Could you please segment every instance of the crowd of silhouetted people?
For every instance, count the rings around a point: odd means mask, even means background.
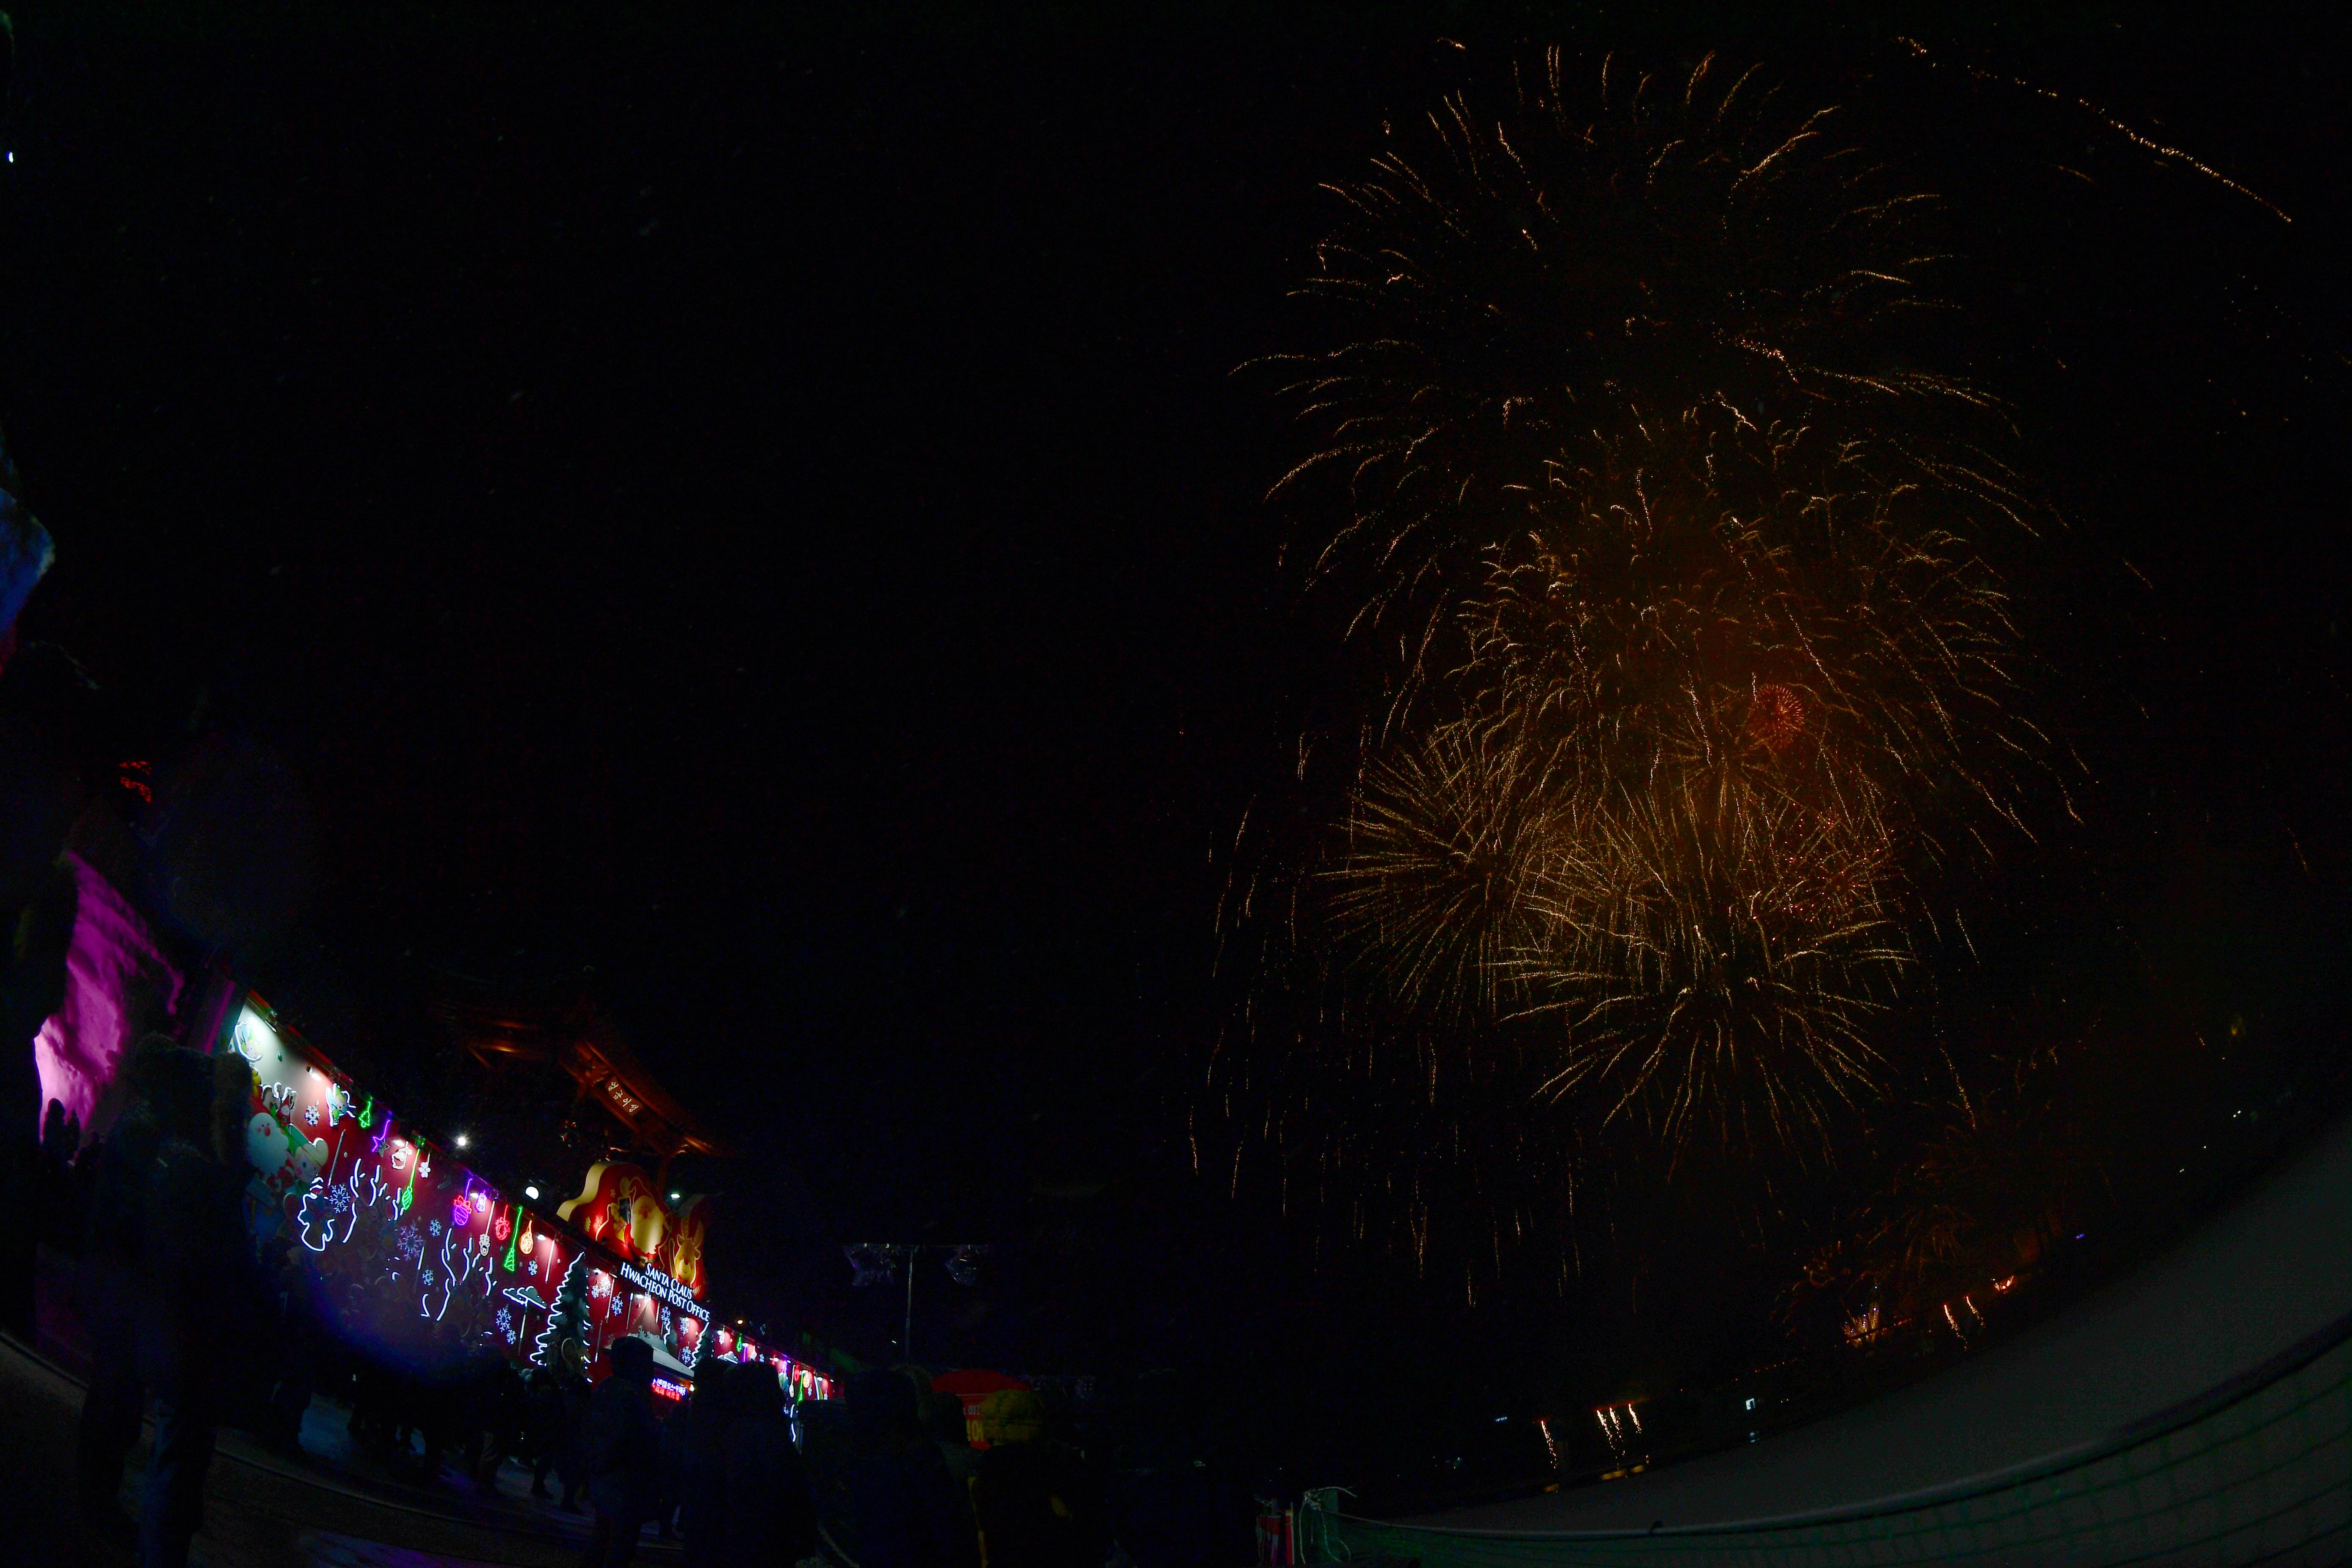
[[[91,1158],[81,1162],[83,1234],[73,1304],[89,1339],[92,1368],[76,1445],[76,1498],[87,1520],[135,1535],[145,1568],[184,1563],[196,1526],[227,1379],[225,1359],[263,1317],[268,1288],[243,1215],[243,1131],[251,1080],[247,1064],[146,1042],[131,1056],[131,1102]],[[135,1524],[119,1516],[115,1498],[150,1402],[156,1407],[156,1433]]]
[[[644,1529],[677,1530],[691,1564],[793,1563],[819,1554],[879,1568],[1101,1568],[1113,1552],[1100,1483],[1076,1447],[1054,1432],[1041,1402],[1012,1403],[1009,1439],[979,1453],[968,1443],[961,1399],[929,1391],[920,1373],[875,1369],[850,1377],[839,1402],[799,1405],[797,1442],[773,1368],[709,1361],[696,1375],[690,1402],[658,1420],[650,1389],[650,1347],[627,1341],[615,1349],[614,1374],[590,1398],[584,1445],[596,1522],[585,1562],[593,1568],[629,1562]]]
[[[876,1369],[850,1377],[838,1405],[812,1407],[804,1446],[822,1516],[847,1536],[835,1543],[856,1561],[897,1565],[1033,1563],[1100,1568],[1111,1547],[1101,1486],[1076,1447],[1045,1418],[1045,1408],[1034,1394],[1013,1394],[999,1411],[998,1442],[979,1453],[967,1444],[961,1400],[898,1372]]]
[[[1113,1552],[1104,1487],[1060,1415],[1034,1393],[1000,1396],[993,1447],[974,1450],[957,1395],[932,1392],[919,1370],[866,1370],[846,1379],[841,1399],[789,1405],[774,1367],[706,1358],[680,1400],[656,1394],[652,1344],[629,1337],[609,1347],[611,1374],[592,1388],[577,1342],[556,1342],[548,1364],[521,1370],[487,1343],[454,1361],[408,1361],[349,1344],[324,1318],[301,1254],[278,1237],[256,1247],[243,1212],[243,1127],[252,1080],[239,1056],[204,1057],[159,1036],[144,1039],[127,1059],[128,1103],[107,1134],[82,1146],[78,1129],[52,1127],[42,1158],[53,1211],[72,1215],[73,1299],[93,1360],[76,1453],[76,1501],[86,1521],[136,1545],[142,1564],[185,1563],[217,1429],[233,1426],[289,1454],[299,1453],[305,1416],[322,1390],[344,1397],[352,1449],[396,1479],[436,1485],[452,1472],[488,1490],[508,1463],[530,1476],[530,1492],[589,1521],[588,1568],[630,1563],[643,1536],[678,1539],[690,1564],[794,1563],[828,1554],[871,1568],[1100,1568]],[[134,1519],[118,1502],[129,1457],[152,1409],[156,1436]]]

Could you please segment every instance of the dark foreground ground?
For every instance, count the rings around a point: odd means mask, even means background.
[[[1762,1520],[1889,1499],[1984,1478],[2098,1442],[2263,1365],[2352,1311],[2352,1118],[2345,1118],[2315,1143],[2145,1267],[2046,1321],[1915,1385],[1849,1411],[1728,1452],[1619,1481],[1436,1515],[1414,1522],[1460,1529],[1554,1531],[1624,1530]]]
[[[303,1458],[292,1460],[267,1452],[237,1434],[225,1434],[208,1478],[205,1522],[196,1539],[193,1562],[205,1568],[464,1568],[478,1564],[572,1568],[580,1559],[585,1524],[527,1499],[527,1479],[509,1466],[493,1492],[478,1491],[457,1479],[426,1490],[374,1473],[342,1443],[342,1412],[320,1401],[305,1422]],[[20,1502],[0,1544],[0,1563],[132,1568],[136,1552],[81,1528],[72,1518],[70,1472],[81,1385],[62,1370],[11,1337],[0,1336],[0,1427]],[[147,1456],[143,1441],[121,1500],[133,1510]],[[656,1564],[678,1561],[675,1548],[646,1541],[637,1560]]]

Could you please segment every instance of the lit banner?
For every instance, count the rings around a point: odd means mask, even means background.
[[[65,858],[76,882],[77,901],[67,965],[67,986],[58,1011],[42,1024],[32,1046],[42,1094],[36,1121],[53,1100],[88,1135],[104,1131],[123,1099],[115,1083],[138,1025],[136,994],[168,1007],[180,1004],[184,980],[144,921],[101,874],[76,854]]]

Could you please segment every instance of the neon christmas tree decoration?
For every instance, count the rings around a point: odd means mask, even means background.
[[[568,1268],[546,1324],[534,1345],[532,1365],[551,1369],[560,1365],[560,1344],[567,1339],[584,1341],[587,1315],[587,1284],[582,1258],[575,1256]]]

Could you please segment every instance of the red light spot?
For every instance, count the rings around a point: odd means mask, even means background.
[[[1756,688],[1746,728],[1750,736],[1775,756],[1795,742],[1806,730],[1807,711],[1803,701],[1793,689],[1780,684],[1765,684]]]

